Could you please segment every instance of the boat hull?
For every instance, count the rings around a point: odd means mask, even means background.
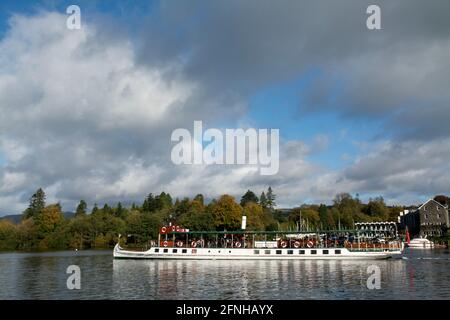
[[[406,244],[406,246],[412,249],[433,249],[435,245],[434,244],[434,243],[428,240],[424,239],[414,239],[408,244]]]
[[[113,251],[114,258],[121,259],[165,259],[188,260],[333,260],[346,259],[368,260],[385,259],[400,256],[402,252],[399,250],[367,251],[351,251],[345,248],[316,248],[284,249],[230,248],[168,248],[158,247],[145,251],[128,251],[123,249],[117,244]]]

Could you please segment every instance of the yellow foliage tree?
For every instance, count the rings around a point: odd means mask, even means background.
[[[255,203],[251,202],[248,202],[243,209],[244,213],[247,217],[247,230],[251,230],[255,231],[260,230],[264,230],[265,226],[264,225],[264,220],[265,218],[263,210],[261,206]]]
[[[217,202],[212,205],[210,209],[212,215],[214,219],[214,224],[217,230],[221,230],[225,229],[230,230],[237,229],[240,227],[242,215],[242,207],[235,202],[235,198],[229,195],[223,195]]]
[[[59,205],[55,204],[54,205],[50,205],[44,208],[40,214],[36,218],[36,222],[39,228],[39,232],[43,235],[53,232],[59,223],[61,223],[64,218]]]

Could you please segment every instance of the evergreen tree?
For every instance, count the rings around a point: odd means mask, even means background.
[[[257,196],[250,190],[246,190],[248,191],[242,196],[240,203],[241,206],[243,207],[248,203],[252,202],[257,204],[259,200]]]
[[[273,192],[271,187],[269,186],[267,193],[267,206],[268,208],[273,209],[276,205],[275,201],[276,197],[276,196]]]
[[[115,210],[115,215],[119,217],[122,217],[124,213],[124,210],[120,201],[117,205],[116,212]]]
[[[39,188],[32,196],[30,200],[29,207],[26,209],[24,213],[25,219],[33,217],[37,217],[42,211],[45,207],[45,201],[46,197],[45,192],[41,189],[43,188]]]
[[[95,203],[93,208],[91,212],[91,214],[95,214],[98,213],[99,210],[98,207],[97,203]]]
[[[267,198],[264,191],[261,194],[260,198],[260,202],[259,202],[261,206],[261,207],[266,208],[267,208],[268,204],[267,202]]]
[[[107,214],[111,214],[112,212],[112,210],[107,203],[105,203],[102,209],[103,213]]]
[[[87,205],[85,201],[83,200],[81,200],[78,205],[76,209],[75,217],[84,216],[86,215]]]

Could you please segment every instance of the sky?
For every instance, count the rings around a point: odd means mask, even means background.
[[[64,210],[73,211],[81,198],[90,204],[141,203],[148,193],[169,192],[174,198],[204,194],[208,200],[226,193],[239,197],[249,188],[258,195],[270,186],[275,190],[278,207],[292,207],[307,203],[330,203],[337,193],[347,192],[364,200],[382,195],[388,204],[417,204],[437,194],[449,194],[450,178],[450,18],[450,2],[443,0],[427,2],[417,0],[381,1],[350,0],[338,1],[255,1],[66,1],[52,0],[32,2],[21,0],[0,2],[0,215],[22,213],[35,189],[43,187],[49,202],[60,202]],[[192,131],[194,120],[202,120],[204,128],[280,129],[280,167],[277,174],[266,176],[244,165],[175,165],[171,160],[171,133],[179,127]],[[72,31],[66,27],[66,8],[73,3],[81,8],[81,29]],[[381,7],[381,30],[368,30],[366,9],[371,3]]]

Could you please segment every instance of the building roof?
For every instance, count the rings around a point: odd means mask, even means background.
[[[438,205],[445,209],[448,209],[445,206],[433,199],[429,199],[418,208],[419,210],[424,206],[430,202],[433,202]]]

